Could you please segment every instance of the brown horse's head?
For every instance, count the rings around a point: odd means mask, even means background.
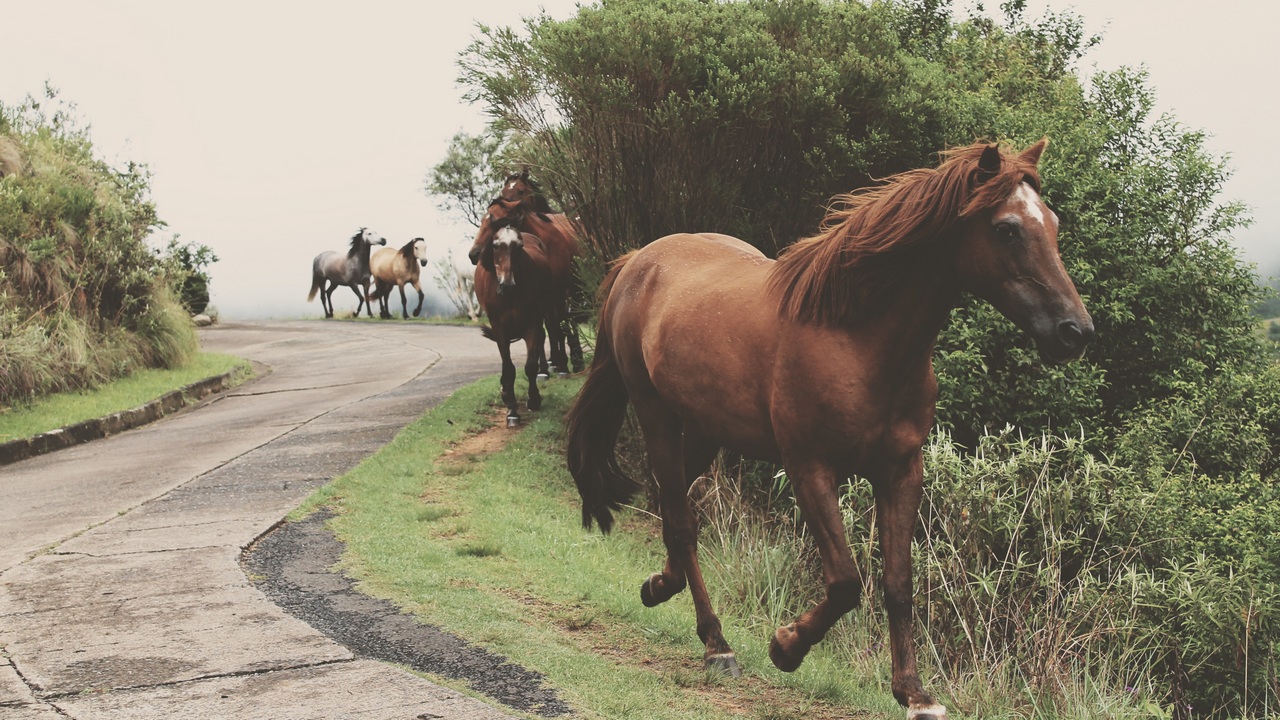
[[[482,218],[471,248],[468,253],[468,257],[473,265],[477,264],[486,248],[492,241],[501,225],[519,225],[525,211],[519,200],[510,201],[497,196],[490,203],[485,214]]]
[[[1037,163],[1047,143],[1043,140],[1017,156],[1004,156],[995,145],[985,147],[977,159],[976,181],[980,183],[963,215],[958,234],[954,266],[961,286],[990,303],[1034,339],[1042,359],[1064,363],[1081,355],[1094,332],[1094,325],[1060,259],[1057,240],[1058,216],[1040,199]]]
[[[520,203],[526,207],[540,213],[549,214],[553,212],[539,185],[529,177],[529,170],[524,170],[519,173],[508,175],[504,182],[500,195],[502,199]]]
[[[516,272],[520,257],[524,248],[524,242],[521,233],[507,221],[499,221],[491,245],[491,252],[485,253],[485,266],[492,271],[497,282],[497,291],[499,295],[516,288],[517,282]],[[491,257],[492,267],[489,267]]]

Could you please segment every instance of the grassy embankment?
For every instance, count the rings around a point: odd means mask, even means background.
[[[197,381],[235,370],[240,378],[247,379],[251,374],[249,363],[237,357],[212,353],[201,353],[184,367],[173,369],[144,369],[93,390],[55,393],[44,396],[32,403],[0,410],[0,442],[28,437],[93,418],[101,417],[142,405],[167,393]]]
[[[705,674],[688,592],[657,608],[645,609],[639,601],[639,582],[662,566],[664,555],[657,520],[640,512],[625,512],[611,537],[582,530],[577,496],[560,454],[562,415],[580,380],[547,383],[545,410],[526,415],[528,425],[516,433],[495,426],[496,378],[471,385],[403,431],[387,448],[316,494],[294,513],[297,518],[324,506],[338,512],[330,524],[347,546],[343,567],[371,595],[389,599],[424,622],[438,625],[543,674],[583,718],[800,718],[899,717],[902,712],[889,693],[887,652],[883,648],[830,643],[816,647],[799,672],[788,675],[775,670],[766,656],[772,618],[739,619],[722,610],[726,636],[738,654],[746,676],[735,681]],[[733,585],[722,581],[723,563],[712,540],[704,550],[706,571],[718,610],[743,600],[727,597]],[[755,531],[743,530],[733,543],[738,562],[768,573],[773,548],[747,537]]]

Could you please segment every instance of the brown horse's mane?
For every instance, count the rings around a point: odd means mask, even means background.
[[[411,263],[416,260],[414,252],[414,245],[423,238],[413,238],[400,248],[398,252]]]
[[[854,324],[882,297],[882,290],[900,284],[903,275],[925,261],[917,252],[941,242],[959,222],[996,207],[1006,200],[1023,181],[1040,191],[1040,177],[1033,161],[1001,151],[999,169],[993,172],[980,166],[984,151],[996,147],[981,143],[942,152],[943,162],[937,167],[912,170],[890,177],[882,184],[835,197],[816,235],[798,241],[782,252],[768,278],[768,290],[778,301],[780,314],[791,321],[824,325]]]

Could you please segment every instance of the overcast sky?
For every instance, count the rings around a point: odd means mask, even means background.
[[[476,24],[511,25],[543,8],[556,19],[570,16],[577,5],[570,0],[472,0],[468,2],[241,2],[0,0],[6,30],[0,71],[0,101],[14,105],[49,81],[91,126],[98,153],[110,162],[145,162],[153,170],[153,196],[170,235],[211,246],[222,260],[211,268],[213,302],[225,318],[320,316],[319,300],[306,304],[312,257],[322,250],[343,248],[357,228],[368,225],[397,246],[415,236],[426,237],[437,259],[450,249],[462,259],[472,231],[463,221],[442,214],[422,191],[424,177],[457,131],[478,132],[485,122],[480,109],[465,104],[455,83],[457,54],[477,35]],[[1161,0],[1030,1],[1029,17],[1074,8],[1105,41],[1084,60],[1081,70],[1145,64],[1161,110],[1173,112],[1184,124],[1210,132],[1213,152],[1230,155],[1235,174],[1224,196],[1251,205],[1255,225],[1237,236],[1244,255],[1270,273],[1280,270],[1280,214],[1274,202],[1280,156],[1272,131],[1280,107],[1274,91],[1280,55],[1274,32],[1280,21],[1278,5],[1269,2]],[[334,297],[339,312],[354,310],[355,296],[343,288]]]

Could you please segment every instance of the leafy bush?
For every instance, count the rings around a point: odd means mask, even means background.
[[[0,142],[7,150],[0,185],[0,406],[30,399],[43,393],[89,387],[141,367],[170,367],[184,363],[197,349],[195,334],[187,316],[175,300],[175,264],[162,259],[145,244],[145,237],[161,224],[148,197],[149,175],[144,167],[131,163],[115,169],[95,158],[87,132],[77,128],[69,107],[62,106],[51,89],[42,102],[30,99],[19,107],[0,106]]]

